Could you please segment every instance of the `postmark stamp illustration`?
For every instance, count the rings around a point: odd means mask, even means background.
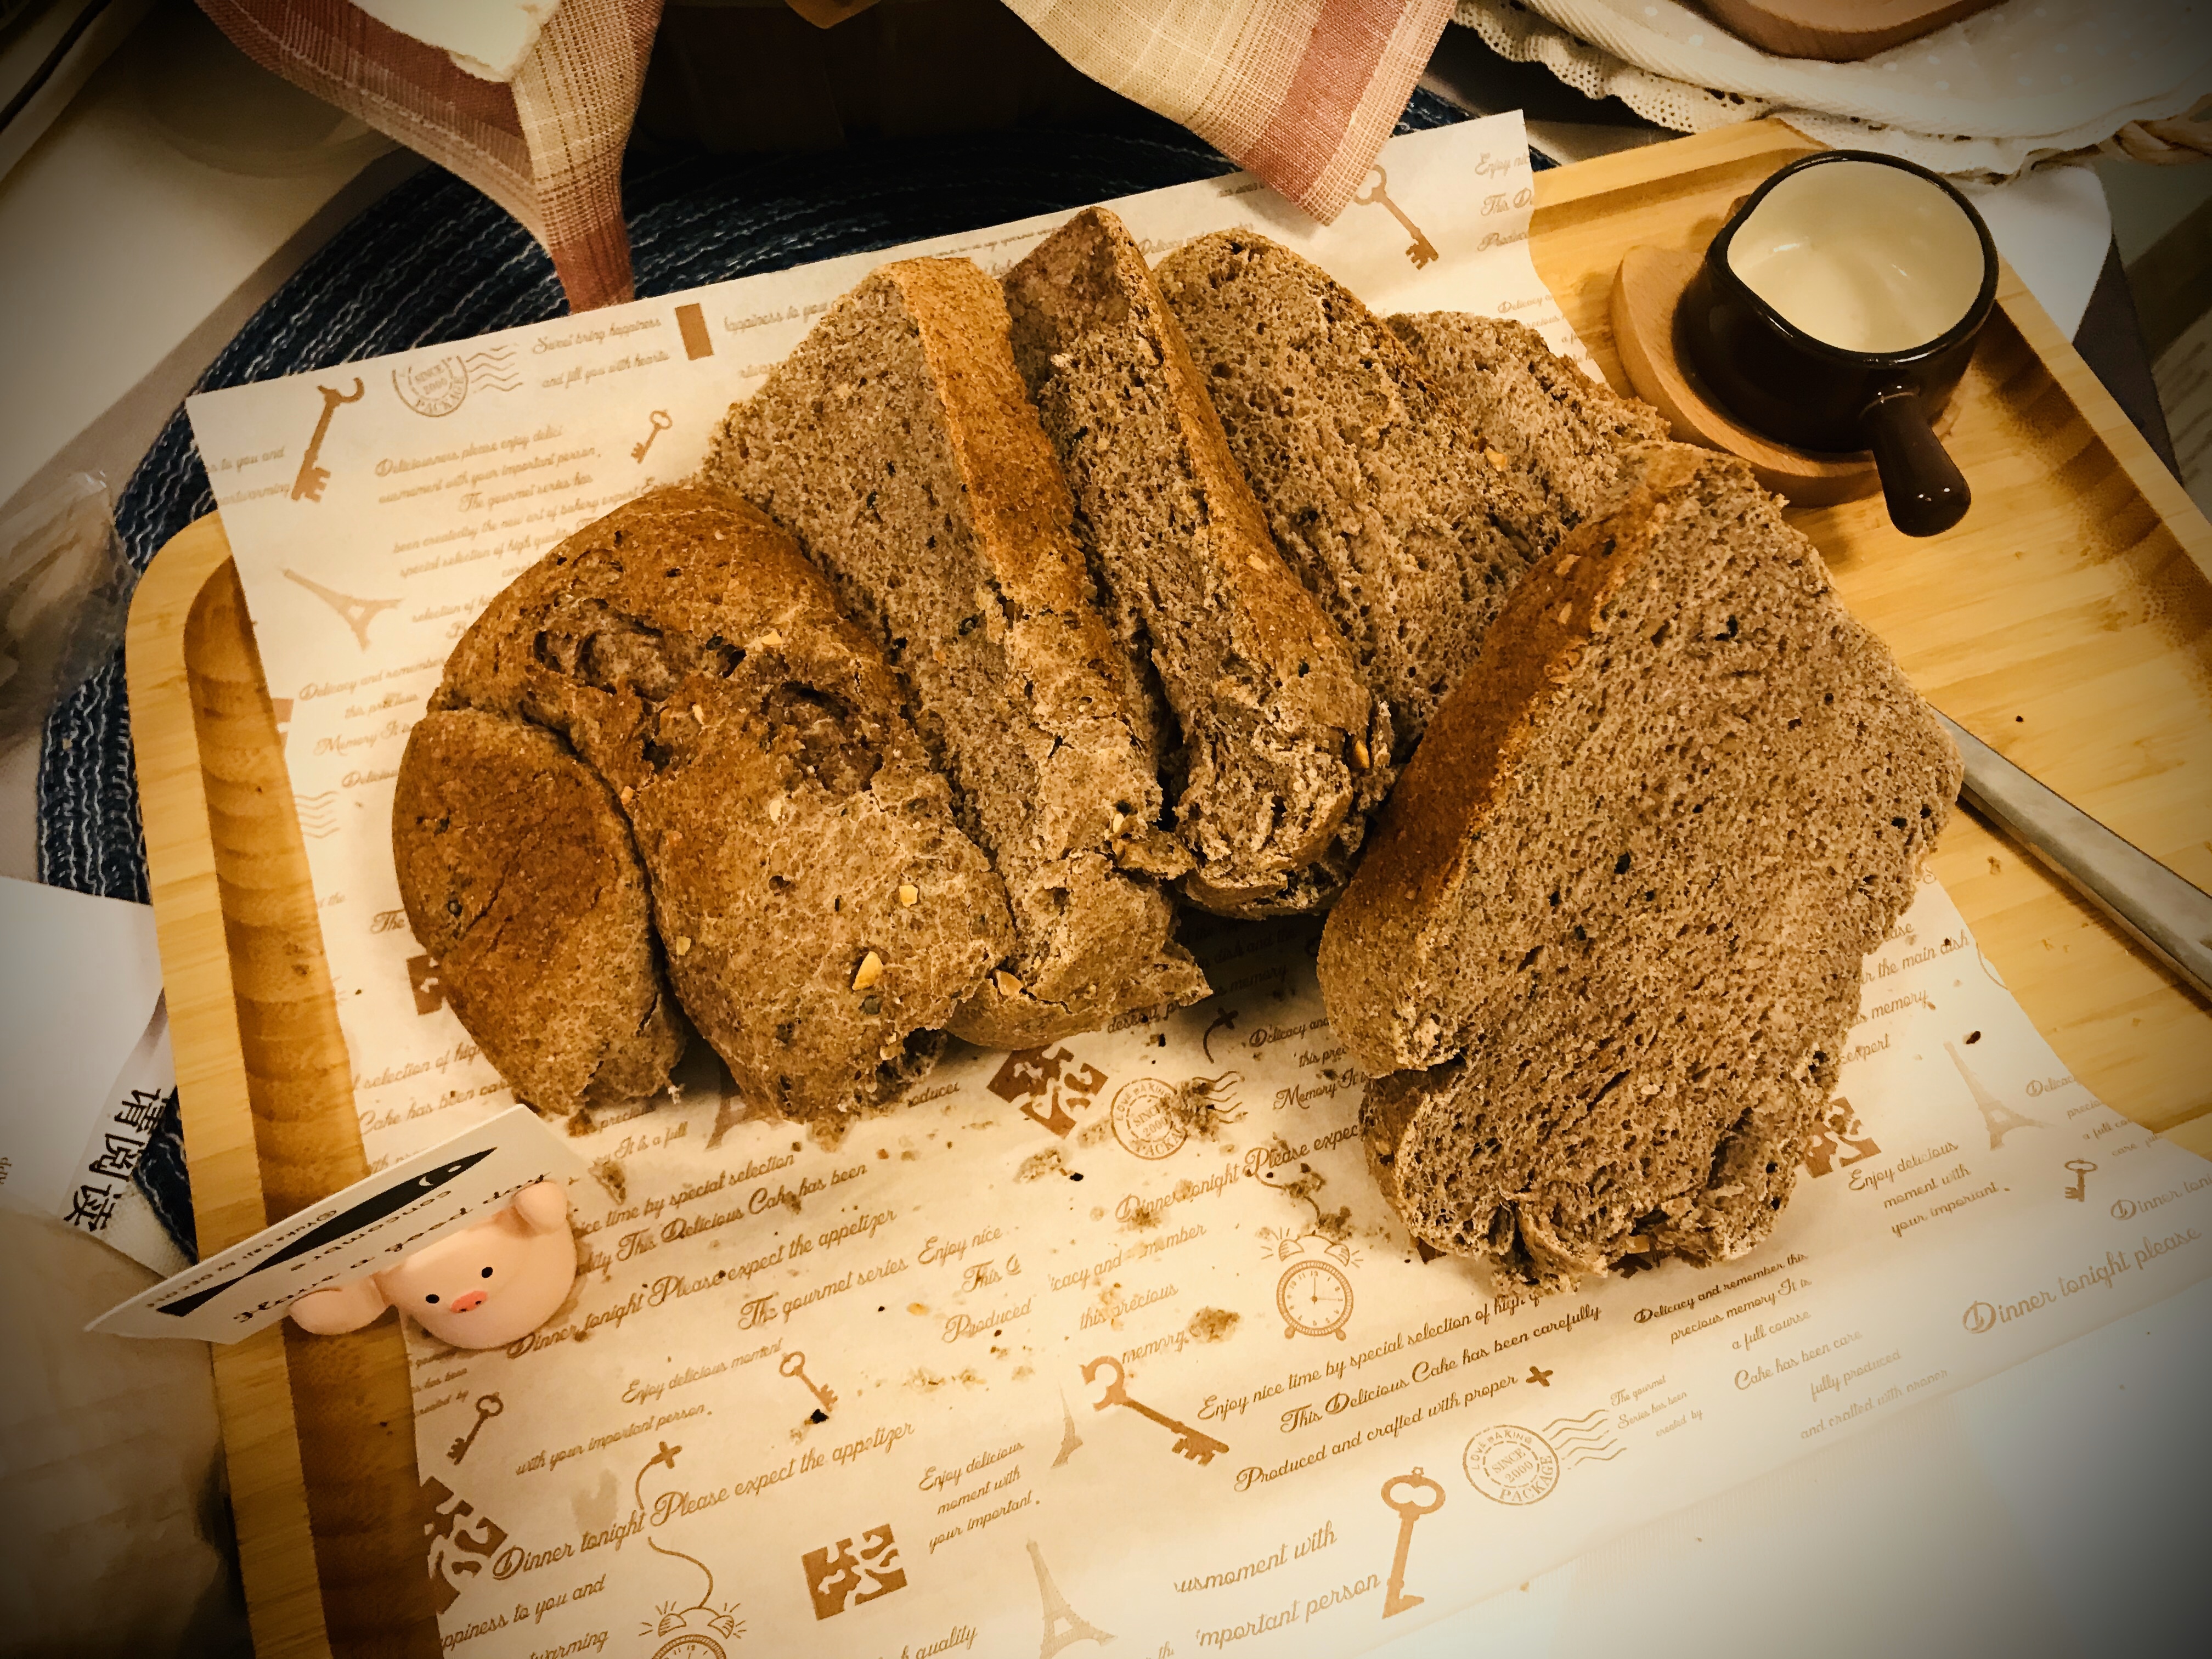
[[[1462,1457],[1463,1472],[1473,1487],[1494,1502],[1518,1507],[1540,1501],[1557,1487],[1560,1473],[1559,1457],[1542,1436],[1534,1431],[1510,1424],[1493,1425],[1477,1433],[1468,1443]]]
[[[403,404],[417,415],[436,419],[459,410],[471,389],[492,392],[516,391],[520,384],[510,348],[496,347],[465,355],[450,354],[423,362],[405,363],[392,370],[392,388]]]

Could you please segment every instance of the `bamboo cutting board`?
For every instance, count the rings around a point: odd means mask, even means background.
[[[1969,518],[1945,537],[1915,543],[1890,529],[1879,497],[1791,514],[1826,554],[1841,592],[1933,702],[1996,749],[2201,886],[2212,890],[2212,531],[2026,290],[2008,270],[1948,440],[1976,493]],[[278,732],[219,520],[208,517],[168,544],[141,583],[128,631],[128,672],[145,834],[203,1248],[218,1250],[365,1174],[359,1131]],[[434,1655],[404,1347],[393,1323],[345,1337],[298,1339],[289,1325],[216,1352],[218,1391],[254,1638],[262,1659],[326,1652]],[[1932,862],[2010,988],[2079,1079],[2136,1121],[2212,1156],[2212,1012],[2023,854],[1964,813],[1955,817]],[[1763,121],[1535,175],[1534,264],[1615,386],[1625,386],[1608,326],[1608,292],[1624,249],[1702,246],[1737,197],[1813,145],[1783,125]]]

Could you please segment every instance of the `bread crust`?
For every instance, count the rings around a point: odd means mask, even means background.
[[[394,789],[393,843],[398,887],[410,923],[458,1018],[520,1099],[550,1117],[647,1097],[662,1086],[684,1047],[684,1030],[669,994],[653,928],[648,884],[626,818],[605,783],[547,731],[465,708],[428,713],[410,732]]]
[[[1492,626],[1480,672],[1469,673],[1442,706],[1374,824],[1366,854],[1325,927],[1317,966],[1333,1027],[1370,1077],[1443,1062],[1451,1053],[1416,1039],[1410,989],[1398,983],[1401,953],[1465,874],[1467,861],[1500,796],[1584,650],[1606,605],[1635,578],[1671,507],[1668,495],[1688,483],[1705,463],[1704,453],[1669,444],[1636,458],[1639,482],[1613,514],[1571,536],[1522,579]]]
[[[952,822],[949,792],[902,712],[898,684],[790,538],[757,509],[718,487],[679,485],[653,491],[580,531],[501,592],[456,647],[432,710],[468,709],[556,738],[606,785],[631,829],[650,883],[653,919],[677,997],[749,1097],[805,1119],[890,1104],[935,1061],[946,1022],[1012,943],[1002,889],[983,856]]]
[[[1076,497],[1076,526],[1119,640],[1133,661],[1153,669],[1167,708],[1158,716],[1177,832],[1194,862],[1182,887],[1194,903],[1227,915],[1267,915],[1280,903],[1294,874],[1319,859],[1354,799],[1373,724],[1371,704],[1340,634],[1279,556],[1176,325],[1133,237],[1108,209],[1080,212],[1005,276],[1015,357]]]

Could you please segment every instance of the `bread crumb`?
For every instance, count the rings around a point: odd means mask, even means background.
[[[1163,1113],[1182,1125],[1187,1133],[1200,1140],[1218,1141],[1222,1125],[1243,1116],[1242,1103],[1227,1097],[1241,1080],[1241,1074],[1232,1072],[1215,1077],[1194,1077],[1176,1086],[1159,1102]]]
[[[692,945],[692,941],[689,936],[679,936],[674,943],[673,952],[678,957],[687,954]]]
[[[1485,450],[1485,456],[1493,469],[1501,473],[1508,472],[1510,469],[1510,459],[1502,452],[1494,448],[1489,448]]]
[[[1572,611],[1571,602],[1563,604],[1558,615],[1557,621],[1563,628],[1571,623]]]
[[[995,984],[1002,995],[1011,998],[1021,995],[1024,990],[1023,983],[1016,975],[1004,969],[995,971],[993,976]]]
[[[690,712],[696,722],[702,726],[708,722],[702,705],[696,702],[690,706]]]
[[[1316,1221],[1310,1231],[1332,1243],[1343,1243],[1352,1236],[1351,1214],[1348,1205],[1333,1212],[1323,1211],[1316,1195],[1326,1183],[1326,1177],[1306,1163],[1298,1164],[1298,1174],[1278,1181],[1262,1175],[1262,1183],[1312,1206]],[[1278,1135],[1275,1144],[1287,1152],[1288,1147]]]
[[[912,883],[902,883],[897,890],[898,901],[902,907],[913,907],[919,900],[919,890]]]
[[[1035,1154],[1024,1161],[1018,1168],[1015,1177],[1018,1182],[1030,1182],[1067,1172],[1063,1157],[1058,1147],[1049,1147]]]
[[[772,823],[779,823],[784,813],[787,804],[784,796],[777,795],[769,800],[766,808],[766,814]]]
[[[782,647],[784,641],[780,631],[773,629],[766,631],[750,642],[752,647]]]
[[[623,804],[627,805],[633,800],[635,792],[631,787],[625,785],[620,789],[618,798]]]
[[[1554,574],[1560,578],[1567,577],[1579,561],[1579,555],[1570,554],[1562,557],[1555,568]]]
[[[1352,744],[1354,763],[1363,770],[1369,769],[1371,764],[1370,752],[1364,739],[1355,738]]]
[[[595,1161],[590,1167],[590,1172],[599,1183],[619,1204],[626,1200],[626,1173],[623,1165],[609,1156]]]
[[[872,948],[865,955],[858,967],[852,981],[852,988],[856,991],[864,991],[875,985],[882,979],[885,966],[881,957]]]
[[[909,1303],[907,1310],[911,1316],[926,1316],[929,1311],[927,1305],[920,1302]]]
[[[1193,1317],[1185,1329],[1192,1340],[1216,1344],[1231,1338],[1242,1316],[1235,1311],[1208,1307],[1200,1309]]]
[[[1157,1201],[1148,1202],[1139,1201],[1132,1205],[1124,1220],[1124,1225],[1131,1231],[1142,1231],[1158,1227],[1163,1220],[1164,1206]]]

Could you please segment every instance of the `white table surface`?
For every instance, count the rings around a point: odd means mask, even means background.
[[[1435,1659],[1495,1651],[1564,1659],[1886,1653],[1946,1655],[2195,1654],[2205,1647],[2192,1594],[2212,1505],[2212,1417],[2202,1407],[2212,1362],[2212,1285],[2203,1286],[1996,1377],[1894,1417],[1719,1497],[1646,1524],[1458,1616],[1370,1650],[1390,1659]],[[358,174],[374,151],[357,148],[273,173],[244,152],[186,154],[145,104],[159,74],[125,48],[0,188],[0,376],[12,394],[0,407],[0,497],[4,497],[222,312]],[[2078,325],[2112,234],[2101,185],[2087,169],[2064,169],[1974,193],[2002,251],[2068,334]],[[0,874],[34,876],[34,744],[0,757]],[[20,962],[39,942],[10,938],[0,949]],[[233,100],[256,96],[250,76],[227,83]]]

